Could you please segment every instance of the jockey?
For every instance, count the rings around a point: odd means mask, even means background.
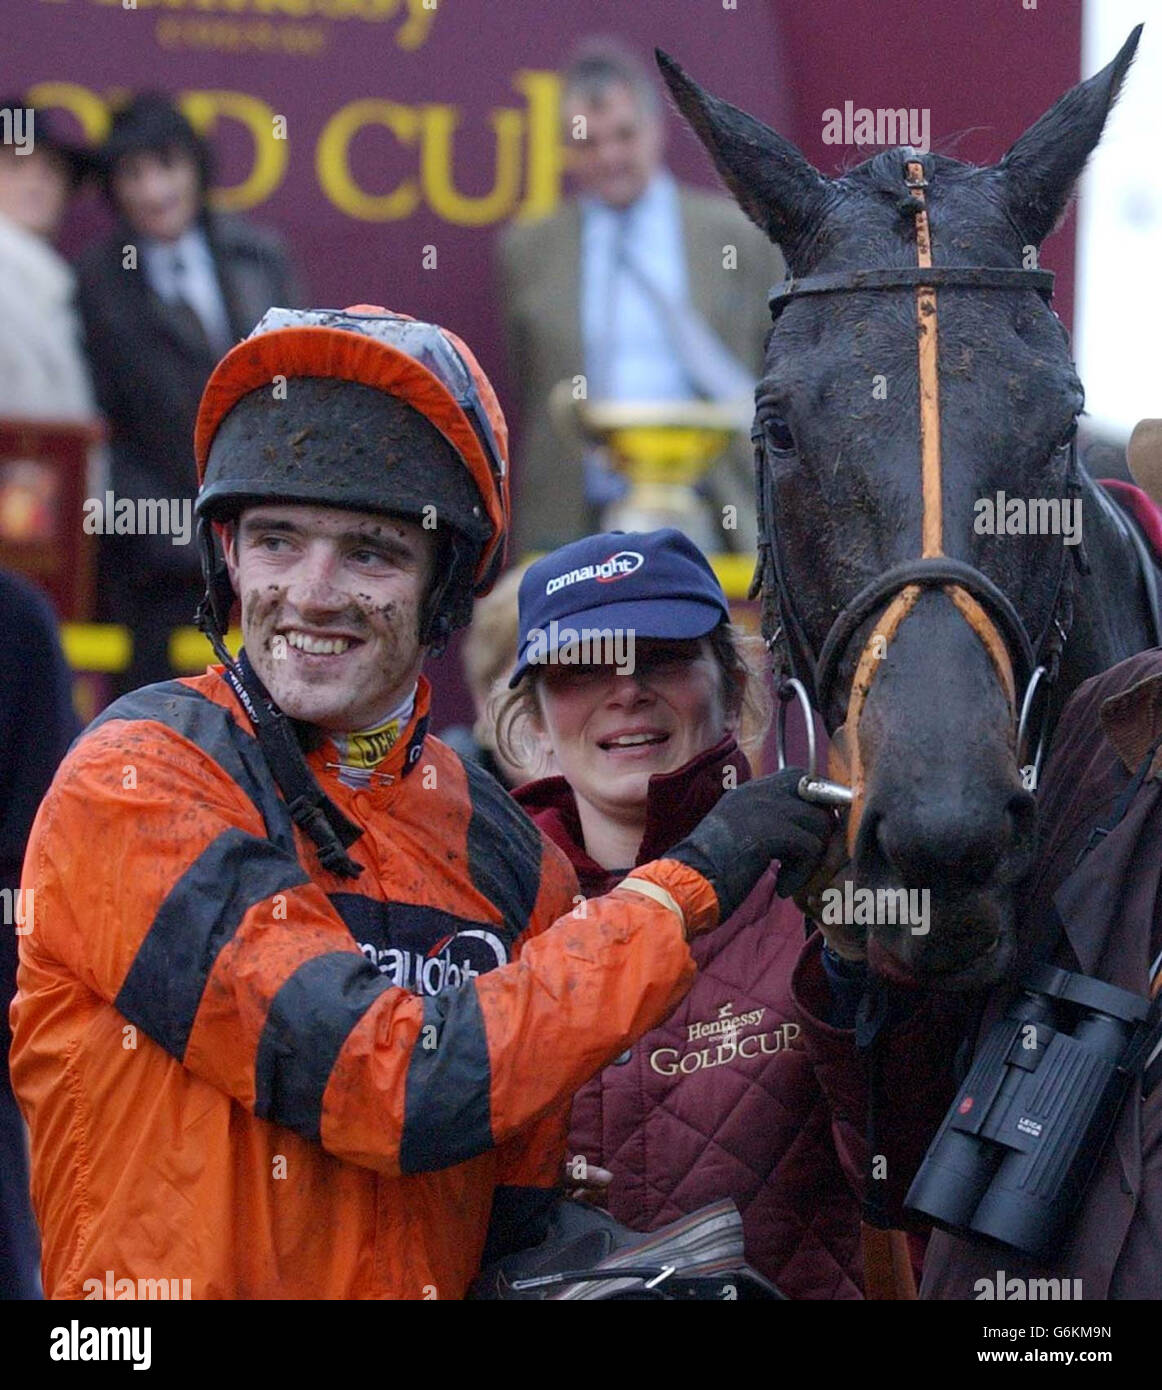
[[[566,858],[492,781],[427,733],[431,691],[422,669],[498,573],[509,522],[507,436],[492,388],[464,344],[442,329],[367,305],[341,312],[272,310],[218,365],[204,393],[196,429],[199,537],[208,591],[200,617],[220,660],[202,676],[143,688],[110,706],[75,745],[41,808],[30,841],[23,884],[35,894],[35,925],[21,937],[11,1074],[31,1135],[33,1201],[43,1234],[45,1293],[68,1299],[180,1276],[197,1298],[461,1298],[482,1260],[540,1239],[562,1164],[568,1097],[675,1007],[695,973],[688,941],[731,914],[774,858],[786,893],[804,881],[825,846],[830,818],[794,795],[795,774],[763,779],[732,792],[665,859],[635,868],[605,897],[585,902]],[[240,602],[244,650],[233,659],[221,639],[235,596]]]

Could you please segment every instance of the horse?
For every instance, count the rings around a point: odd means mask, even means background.
[[[1037,747],[1047,743],[1064,704],[1082,680],[1159,641],[1156,568],[1139,531],[1079,464],[1075,436],[1084,398],[1064,328],[1049,304],[1053,276],[1039,266],[1040,246],[1062,217],[1082,168],[1098,141],[1137,47],[1140,25],[1108,66],[1067,93],[1025,132],[995,166],[981,167],[904,146],[882,151],[834,178],[821,174],[788,139],[701,87],[662,50],[656,56],[673,98],[743,211],[783,250],[788,279],[775,290],[754,428],[761,533],[755,590],[763,597],[763,629],[782,675],[793,675],[829,730],[833,774],[850,783],[843,878],[887,906],[924,897],[923,923],[889,910],[843,927],[879,977],[947,992],[983,989],[1004,978],[1016,955],[1016,896],[1035,855]]]

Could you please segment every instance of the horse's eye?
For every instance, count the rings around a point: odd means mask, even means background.
[[[765,434],[768,442],[774,451],[786,453],[795,451],[795,444],[794,437],[787,423],[782,417],[772,414],[765,414],[762,421]]]
[[[1078,423],[1075,417],[1059,437],[1054,448],[1060,450],[1070,446],[1076,437],[1078,429]]]

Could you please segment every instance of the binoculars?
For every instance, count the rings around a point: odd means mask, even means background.
[[[1150,1000],[1096,979],[1044,965],[1033,971],[1005,1015],[987,1035],[907,1194],[905,1208],[954,1233],[1004,1245],[1040,1258],[1057,1247],[1099,1160],[1133,1076],[1151,1008]]]

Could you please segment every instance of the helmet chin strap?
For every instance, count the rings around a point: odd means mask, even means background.
[[[464,615],[456,613],[455,607],[463,602],[457,595],[449,604],[448,597],[461,581],[461,571],[465,568],[463,549],[454,536],[449,536],[443,545],[437,548],[436,564],[438,577],[429,590],[421,612],[419,628],[419,639],[421,646],[426,647],[430,655],[438,657],[444,653],[454,627],[462,625],[455,620]]]
[[[292,820],[312,839],[324,867],[341,878],[357,878],[364,869],[345,852],[362,834],[362,830],[345,816],[324,793],[308,765],[291,720],[280,709],[255,672],[244,650],[235,661],[224,644],[224,636],[234,595],[226,567],[215,546],[209,522],[199,519],[198,535],[208,587],[198,609],[196,621],[224,668],[223,674],[250,721],[269,768],[286,801]]]
[[[216,544],[211,521],[204,515],[197,518],[196,541],[206,588],[198,607],[195,622],[220,655],[221,634],[228,630],[230,613],[234,600],[234,593],[223,549]]]

